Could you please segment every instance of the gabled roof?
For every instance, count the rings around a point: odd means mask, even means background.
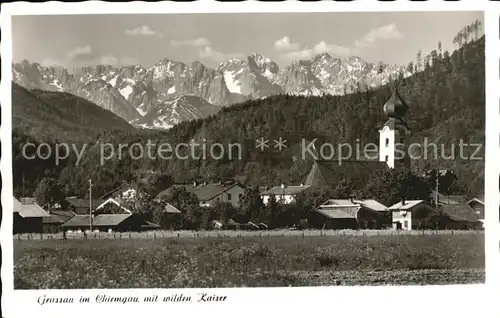
[[[387,211],[388,207],[387,207],[381,203],[373,199],[369,199],[367,200],[361,200],[362,204],[371,209],[375,211],[380,212]],[[357,201],[356,199],[355,202]]]
[[[182,212],[175,207],[169,203],[165,203],[165,207],[164,212],[169,213],[180,213]]]
[[[76,208],[89,208],[89,199],[70,198],[66,198],[66,200],[70,206],[72,206]],[[102,204],[105,200],[101,199],[92,199],[92,208],[97,207]]]
[[[67,211],[57,210],[55,211],[51,211],[50,216],[48,217],[44,217],[42,221],[45,224],[63,224],[76,215],[73,211]]]
[[[484,195],[479,195],[481,196],[477,196],[473,198],[466,202],[467,203],[469,204],[473,202],[477,202],[483,205],[485,205],[485,200]]]
[[[174,185],[158,194],[158,197],[164,196],[169,194],[174,188],[179,187],[183,187],[187,190],[185,191],[195,194],[200,201],[206,201],[210,200],[228,190],[236,186],[238,186],[244,189],[244,186],[237,182],[231,183],[217,183],[201,184],[193,185],[195,184],[179,185]]]
[[[339,161],[332,161],[316,160],[305,180],[304,185],[308,185],[316,188],[331,187],[335,187],[340,181],[344,180],[348,182],[352,182],[354,186],[361,187],[365,185],[367,181],[371,178],[376,171],[384,170],[388,169],[386,162],[381,162],[377,160],[364,160],[342,161],[339,165]]]
[[[128,183],[125,183],[109,191],[99,198],[102,199],[106,199],[114,196],[118,193],[116,192],[120,192],[120,193],[127,190],[127,189],[131,187]]]
[[[265,196],[274,194],[274,195],[278,196],[283,195],[295,195],[304,191],[311,187],[306,185],[305,185],[302,185],[298,186],[286,186],[284,187],[280,186],[276,186],[268,190],[262,192],[261,195]]]
[[[93,226],[114,226],[118,225],[125,220],[131,216],[131,214],[103,214],[99,215],[93,216],[92,223]],[[65,223],[60,226],[63,227],[75,227],[80,226],[85,227],[90,225],[90,215],[76,215]]]
[[[328,218],[335,219],[340,219],[338,218],[347,219],[345,218],[352,219],[356,219],[357,217],[357,213],[361,207],[357,206],[353,206],[349,207],[343,206],[337,206],[331,205],[329,206],[320,206],[316,211]]]
[[[375,200],[371,199],[367,200],[347,199],[328,199],[328,200],[324,202],[321,206],[339,205],[342,206],[363,207],[378,212],[382,212],[387,211],[387,207],[381,203]]]
[[[390,210],[407,210],[412,208],[422,203],[423,203],[427,202],[423,200],[405,200],[405,204],[403,206],[402,201],[401,201],[393,205],[388,208]]]
[[[36,198],[32,197],[23,197],[18,200],[23,204],[35,204],[36,202]]]
[[[13,212],[17,212],[20,216],[24,218],[45,217],[50,217],[49,213],[45,211],[45,210],[35,203],[36,204],[23,204],[18,200],[15,198],[13,198],[13,208],[14,206]]]
[[[467,204],[447,204],[445,205],[441,205],[442,212],[450,217],[454,221],[480,222],[478,216],[472,208]]]
[[[109,198],[103,202],[98,206],[94,209],[97,210],[98,210],[102,208],[108,204],[113,204],[119,207],[127,213],[132,214],[132,212],[129,208],[125,206],[124,202],[122,202],[123,200]]]

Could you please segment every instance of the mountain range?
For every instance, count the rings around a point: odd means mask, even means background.
[[[343,59],[333,57],[327,53],[318,54],[313,59],[295,61],[282,69],[270,59],[260,54],[254,53],[245,59],[232,58],[222,63],[214,70],[197,61],[190,65],[165,58],[147,69],[139,65],[116,67],[108,65],[100,65],[77,68],[70,73],[68,69],[60,67],[46,67],[25,60],[12,65],[13,81],[26,88],[70,93],[88,100],[114,113],[130,123],[141,127],[167,129],[178,123],[193,119],[204,118],[217,112],[223,107],[253,99],[260,99],[279,94],[314,96],[327,94],[334,95],[341,95],[369,87],[374,88],[385,84],[400,74],[406,77],[410,75],[403,66],[369,63],[358,57],[351,57]]]

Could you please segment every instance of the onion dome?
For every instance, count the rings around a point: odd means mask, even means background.
[[[409,108],[408,106],[403,100],[399,94],[396,87],[396,89],[390,99],[386,102],[383,108],[384,112],[388,117],[393,118],[398,118],[400,119],[405,115]]]

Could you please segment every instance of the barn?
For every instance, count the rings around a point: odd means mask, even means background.
[[[23,204],[15,198],[13,198],[13,234],[22,233],[42,233],[43,229],[43,218],[51,216],[45,210],[36,203],[28,204]]]
[[[61,231],[60,226],[76,215],[74,212],[70,211],[59,210],[55,210],[50,212],[50,216],[49,217],[45,217],[43,218],[42,223],[43,233],[56,233]]]
[[[153,229],[157,229],[161,226],[144,220],[139,214],[127,214],[125,213],[121,214],[107,214],[93,215],[91,221],[89,215],[76,215],[60,226],[65,231],[88,231],[90,228],[90,223],[92,222],[92,230],[102,232],[120,232],[135,231],[133,232],[144,231]]]
[[[314,227],[320,227],[330,229],[374,229],[379,228],[388,223],[387,218],[386,207],[374,200],[335,199],[330,199],[325,202],[316,209],[317,212],[311,220],[311,225]]]

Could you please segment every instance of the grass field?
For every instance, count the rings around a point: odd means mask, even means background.
[[[16,289],[87,288],[169,288],[192,287],[262,287],[285,286],[434,284],[484,283],[484,233],[469,232],[462,235],[377,235],[283,236],[279,235],[230,237],[177,237],[150,239],[132,239],[14,240],[14,276]]]

